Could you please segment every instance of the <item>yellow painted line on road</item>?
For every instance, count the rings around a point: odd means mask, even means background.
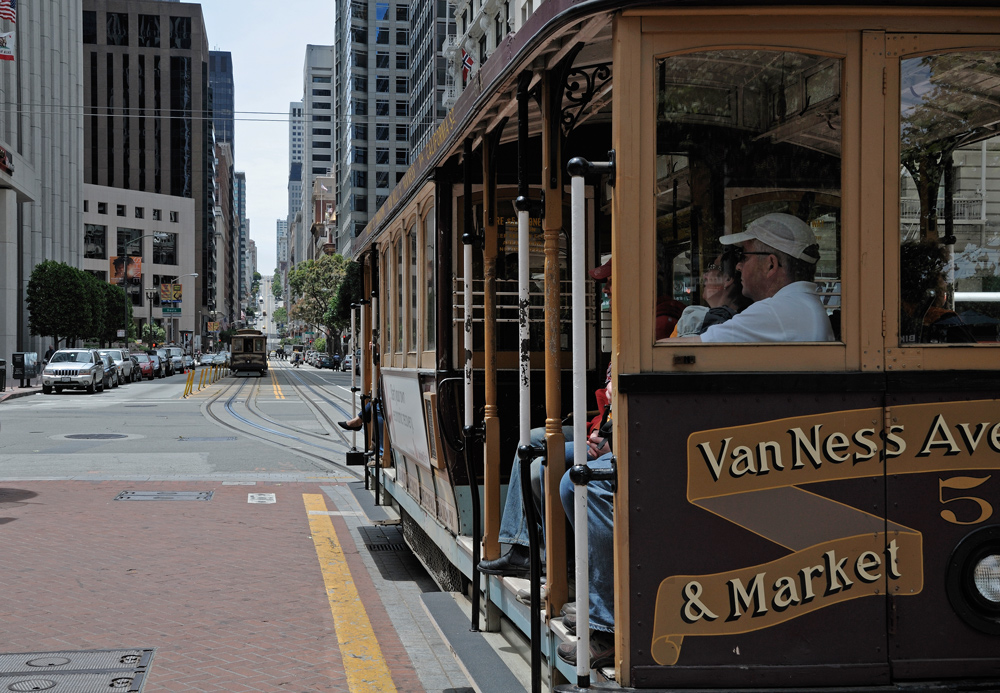
[[[270,375],[276,399],[285,399],[280,386],[278,383],[274,370],[269,368],[268,371]]]
[[[330,516],[322,514],[328,512],[322,494],[303,494],[312,536],[316,549],[334,622],[346,678],[352,693],[372,692],[376,693],[397,691],[367,614],[361,602]]]

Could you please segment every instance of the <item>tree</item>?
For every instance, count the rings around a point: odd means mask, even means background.
[[[29,313],[29,330],[32,335],[52,336],[55,346],[59,344],[60,336],[64,336],[69,344],[75,342],[76,338],[89,335],[90,310],[85,308],[88,297],[86,277],[90,276],[66,264],[49,260],[36,265],[29,279],[26,296]]]
[[[152,327],[149,323],[145,323],[142,327],[142,340],[146,345],[150,345],[154,343],[163,343],[165,340],[165,330],[160,326],[153,323]]]
[[[277,307],[273,312],[273,318],[275,323],[279,324],[283,324],[287,322],[288,314],[286,308],[282,307]]]
[[[272,294],[276,300],[281,300],[283,296],[283,285],[282,276],[279,270],[275,269],[272,282]]]
[[[338,330],[350,325],[351,307],[363,298],[363,282],[362,267],[360,263],[351,261],[347,263],[344,279],[339,286],[327,321],[336,326]]]
[[[135,338],[135,326],[133,320],[132,303],[129,297],[121,287],[97,280],[103,290],[104,296],[105,312],[103,329],[97,336],[102,346],[109,345],[118,339],[117,335],[118,329],[126,328],[125,342]]]
[[[88,322],[84,331],[81,336],[98,341],[101,345],[109,324],[115,319],[108,314],[108,300],[105,290],[105,285],[112,286],[88,273],[83,273],[85,299],[81,308],[88,313]],[[116,322],[124,327],[124,316],[122,315]]]
[[[296,299],[289,312],[289,317],[294,320],[299,320],[328,336],[333,335],[338,326],[334,324],[326,324],[327,314],[340,286],[346,275],[347,260],[339,254],[325,255],[318,260],[308,260],[296,266],[288,275],[290,292]]]

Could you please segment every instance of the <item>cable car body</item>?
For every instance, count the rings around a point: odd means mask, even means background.
[[[489,630],[503,617],[528,634],[533,615],[513,595],[526,582],[474,574],[474,516],[481,496],[482,556],[500,556],[497,534],[518,434],[518,390],[530,385],[530,422],[547,430],[545,533],[548,589],[538,650],[563,677],[574,681],[574,670],[552,654],[568,638],[558,613],[568,594],[566,519],[556,490],[563,472],[563,419],[569,414],[572,348],[583,349],[588,393],[603,386],[610,365],[617,483],[614,499],[614,662],[601,676],[633,689],[878,688],[927,683],[944,688],[1000,685],[1000,423],[998,333],[1000,314],[1000,8],[985,2],[784,3],[614,2],[547,0],[481,66],[408,172],[347,252],[363,264],[368,302],[361,311],[363,389],[385,410],[385,449],[372,452],[384,500],[399,507],[410,542],[448,590],[466,589],[476,576],[488,591],[483,616]],[[705,301],[705,277],[726,236],[773,211],[807,221],[820,251],[813,282],[831,324],[832,340],[693,343],[670,338],[667,308]],[[583,207],[588,267],[598,267],[610,253],[613,290],[605,313],[598,285],[588,284],[585,343],[572,345],[567,315],[569,272],[570,158],[614,163],[585,181]],[[512,202],[529,198],[532,294],[526,304],[512,293],[519,237]],[[515,331],[522,302],[530,323],[527,340]],[[473,427],[462,391],[471,382]],[[473,246],[471,264],[463,263],[464,241]]]
[[[245,372],[254,372],[261,376],[267,373],[267,338],[260,330],[252,329],[239,329],[232,339],[231,362],[231,369],[234,373]]]

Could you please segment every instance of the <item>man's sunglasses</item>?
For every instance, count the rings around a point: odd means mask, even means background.
[[[747,251],[741,248],[735,248],[733,252],[734,252],[735,261],[738,263],[745,261],[747,256],[754,255],[761,255],[766,256],[775,254],[770,252],[756,251]]]

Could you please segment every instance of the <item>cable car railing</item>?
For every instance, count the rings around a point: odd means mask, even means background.
[[[496,319],[497,323],[518,323],[518,296],[516,280],[497,280],[497,294]],[[529,315],[532,322],[542,321],[544,313],[544,295],[542,282],[538,281],[536,289],[529,291]],[[456,299],[453,303],[453,322],[457,325],[463,324],[465,319],[465,308],[462,300],[464,289],[464,281],[456,277],[453,281],[453,295]],[[483,310],[483,302],[484,280],[473,280],[473,297],[474,301],[472,319],[474,323],[481,323],[484,317]],[[596,320],[596,311],[594,281],[587,279],[588,289],[586,299],[586,324],[593,325]],[[571,305],[571,295],[572,281],[562,280],[560,284],[560,312],[564,311],[568,322]]]

